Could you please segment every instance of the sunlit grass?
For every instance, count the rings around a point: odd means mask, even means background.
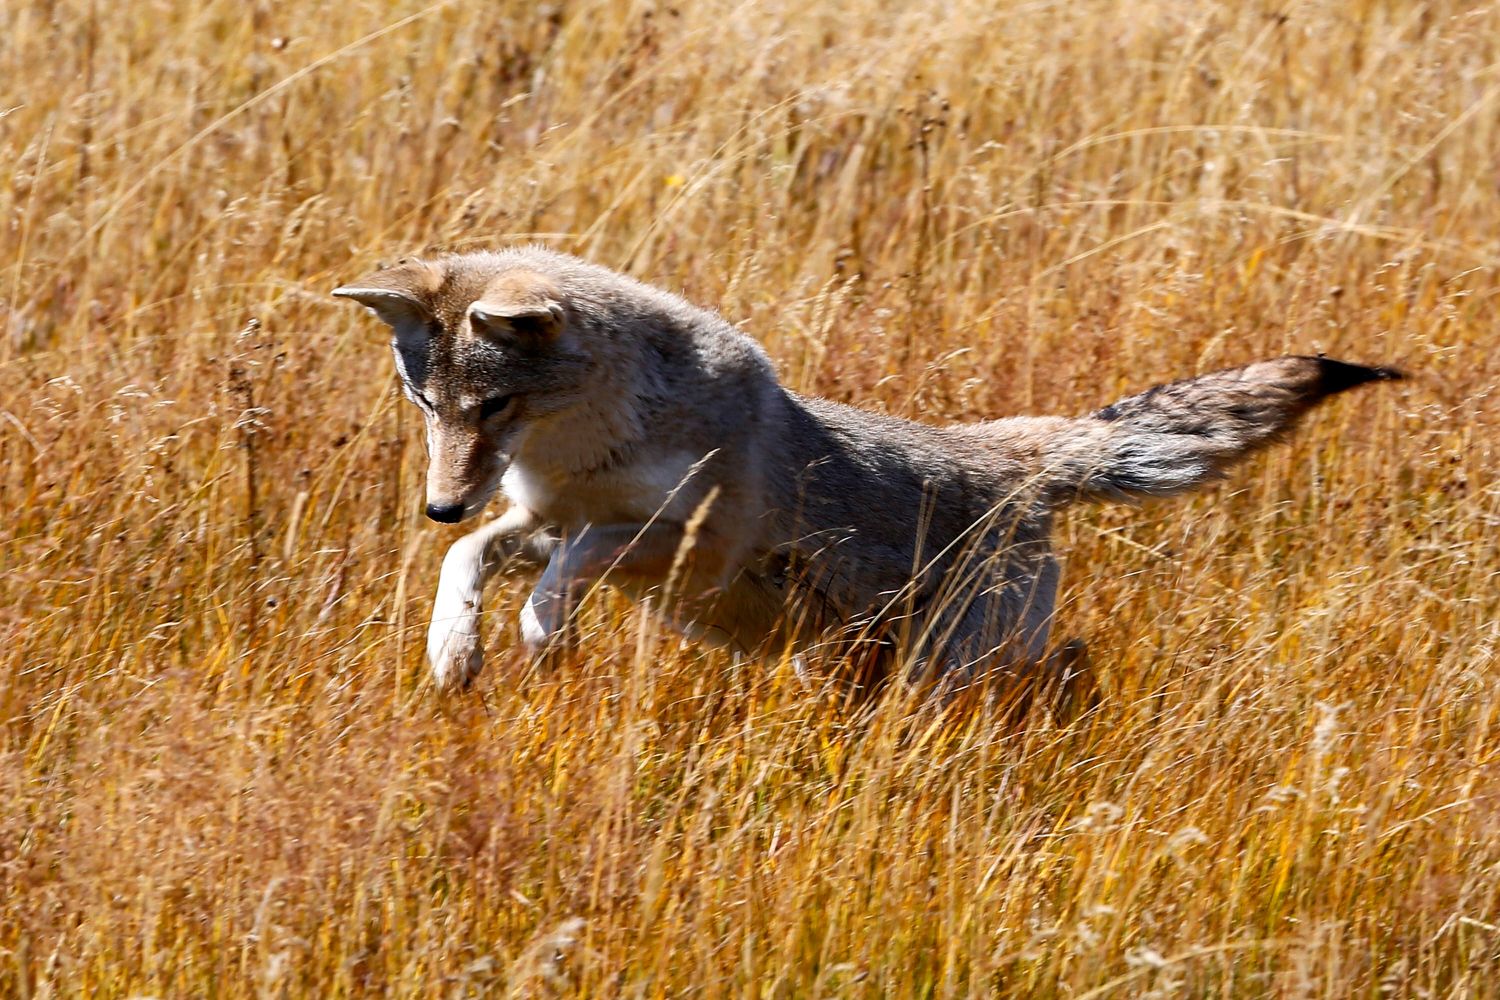
[[[245,3],[22,1],[7,6],[0,64],[0,795],[0,994],[22,996],[498,995],[663,996],[1485,996],[1500,989],[1500,436],[1495,265],[1500,262],[1500,13],[1459,3],[1251,5],[1146,3],[748,4]],[[439,700],[424,681],[422,630],[443,549],[456,535],[421,519],[422,436],[373,327],[325,293],[380,258],[524,240],[577,252],[712,305],[761,339],[795,388],[930,421],[1090,409],[1162,379],[1290,351],[1401,365],[1415,378],[1330,403],[1296,437],[1198,498],[1071,514],[1059,528],[1068,569],[1060,632],[1089,639],[1102,704],[1083,716],[924,706],[896,693],[865,711],[777,666],[740,663],[680,642],[626,602],[585,608],[586,652],[545,674],[513,651],[520,584],[501,585],[478,693]]]

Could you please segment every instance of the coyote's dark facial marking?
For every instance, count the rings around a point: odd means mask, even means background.
[[[836,630],[875,638],[863,647],[913,667],[961,678],[994,667],[1044,662],[1059,573],[1048,540],[1054,514],[1075,500],[1123,500],[1180,493],[1209,482],[1245,456],[1283,436],[1321,399],[1369,382],[1398,379],[1399,372],[1316,357],[1282,357],[1155,387],[1081,417],[1023,417],[945,427],[914,423],[796,394],[780,386],[760,346],[719,317],[667,293],[563,254],[531,248],[403,262],[336,291],[369,307],[389,325],[403,387],[426,417],[430,455],[427,503],[438,521],[472,517],[501,489],[510,503],[506,514],[455,543],[444,563],[427,649],[439,687],[468,684],[483,662],[478,627],[482,586],[510,558],[544,568],[521,616],[521,635],[535,649],[563,635],[569,609],[599,579],[645,597],[685,631],[750,653],[802,653]]]

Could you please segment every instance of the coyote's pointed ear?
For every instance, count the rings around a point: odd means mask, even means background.
[[[561,304],[551,298],[531,302],[477,301],[471,305],[468,312],[471,325],[477,335],[500,341],[518,341],[537,344],[553,341],[562,331],[566,315]]]
[[[347,298],[365,306],[394,330],[399,340],[426,334],[434,317],[425,295],[431,279],[426,267],[403,263],[395,267],[378,271],[359,281],[334,289],[331,294],[337,297]]]

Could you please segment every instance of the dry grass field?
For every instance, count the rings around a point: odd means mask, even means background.
[[[0,41],[0,996],[1470,997],[1500,996],[1500,181],[1500,6],[1475,2],[977,2],[408,2],[7,0]],[[1090,409],[1157,381],[1291,351],[1403,366],[1412,379],[1351,394],[1317,411],[1295,438],[1191,500],[1073,512],[1060,533],[1067,568],[1058,634],[1089,639],[1101,702],[1089,712],[924,706],[896,691],[863,712],[792,675],[686,645],[616,598],[585,608],[586,650],[549,672],[530,670],[515,646],[521,582],[502,583],[493,602],[487,672],[468,696],[437,698],[422,664],[423,627],[450,530],[422,519],[423,440],[375,322],[326,293],[383,258],[533,240],[581,254],[715,306],[762,341],[792,387],[931,422]]]

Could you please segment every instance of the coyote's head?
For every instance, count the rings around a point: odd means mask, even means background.
[[[396,364],[406,396],[421,409],[425,419],[430,460],[426,494],[426,516],[441,522],[458,522],[480,511],[493,496],[507,467],[528,433],[547,417],[576,404],[583,396],[591,361],[569,328],[569,308],[552,278],[519,267],[495,272],[463,267],[459,258],[442,261],[405,260],[332,292],[368,307],[392,329]]]

